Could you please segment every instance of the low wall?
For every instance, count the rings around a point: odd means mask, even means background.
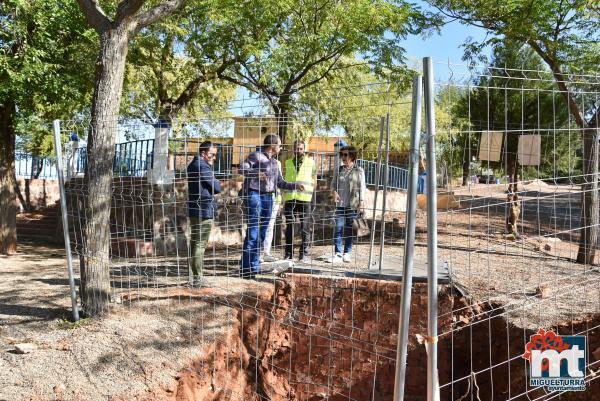
[[[60,198],[60,192],[57,180],[33,179],[17,178],[16,182],[17,190],[17,212],[19,213],[37,210],[57,202]]]
[[[184,177],[176,179],[173,185],[162,187],[150,184],[145,178],[135,177],[121,177],[113,179],[113,190],[111,202],[111,229],[113,240],[132,240],[153,243],[154,254],[168,254],[177,251],[187,251],[190,232],[187,210],[187,183]],[[242,211],[242,201],[238,195],[242,183],[241,179],[222,180],[223,192],[216,196],[219,207],[218,212],[210,239],[211,243],[231,246],[242,244],[244,229]],[[320,185],[317,192],[316,207],[314,214],[314,220],[332,228],[334,224],[332,217],[335,207],[326,186]],[[82,179],[73,179],[67,183],[70,214],[78,218],[84,217],[84,198],[88,192]],[[386,198],[387,219],[391,220],[394,213],[405,212],[406,200],[406,193],[399,191],[389,191]],[[365,202],[368,208],[372,208],[376,191],[368,190]],[[126,257],[137,256],[135,241],[130,250],[120,255]],[[381,210],[383,202],[383,191],[378,194],[377,209]],[[82,226],[73,221],[75,227]],[[148,246],[141,246],[147,252]],[[113,249],[122,249],[120,245]],[[369,211],[367,218],[372,218]],[[381,211],[376,216],[381,217]]]

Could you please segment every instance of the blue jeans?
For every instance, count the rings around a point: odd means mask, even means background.
[[[264,241],[272,211],[273,203],[273,193],[260,193],[252,190],[247,193],[247,198],[244,202],[244,214],[247,226],[246,236],[244,242],[241,263],[241,275],[246,278],[251,277],[260,272],[260,250]]]
[[[340,255],[343,253],[350,253],[352,249],[353,235],[353,223],[358,214],[357,211],[346,207],[337,207],[335,212],[336,224],[334,234],[334,239],[335,253]],[[342,238],[345,238],[343,250],[342,247]]]

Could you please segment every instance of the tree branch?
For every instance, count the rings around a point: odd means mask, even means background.
[[[146,0],[122,0],[118,5],[116,13],[115,22],[116,24],[120,24],[126,19],[133,17],[142,7]]]
[[[172,113],[176,114],[184,107],[188,105],[197,94],[202,84],[213,80],[218,77],[220,72],[222,72],[236,61],[225,60],[219,67],[207,73],[198,76],[188,83],[186,87],[172,104]]]
[[[530,39],[525,42],[548,64],[553,74],[562,95],[568,105],[571,114],[575,119],[577,126],[585,129],[586,123],[582,114],[580,111],[575,99],[572,93],[568,87],[566,78],[561,70],[557,60],[554,59],[542,49],[540,45],[535,40]]]
[[[493,29],[493,23],[499,21],[496,19],[485,19],[481,18],[481,23],[477,22],[477,20],[473,17],[464,17],[458,13],[454,13],[450,11],[448,12],[436,4],[433,4],[429,2],[427,3],[434,6],[443,16],[448,17],[463,23],[477,27],[489,30],[499,30],[497,29]]]
[[[236,78],[225,74],[223,73],[217,73],[218,77],[226,81],[243,87],[249,91],[253,93],[260,94],[260,92],[258,89],[247,83],[242,80]]]
[[[154,7],[149,10],[137,15],[135,18],[136,28],[140,29],[149,25],[157,21],[163,17],[171,13],[179,8],[184,4],[185,0],[166,0]]]
[[[327,76],[331,71],[338,61],[341,56],[341,54],[339,54],[336,58],[330,65],[325,72],[318,77],[302,85],[297,88],[297,92],[305,88],[313,85],[319,82]]]
[[[309,72],[311,68],[318,64],[323,63],[332,59],[335,58],[334,63],[329,67],[328,72],[341,56],[346,45],[342,45],[333,51],[329,54],[325,55],[318,59],[312,62],[306,64],[302,71],[295,77],[289,81],[284,92],[289,92],[292,86],[296,84]]]
[[[76,0],[79,6],[85,16],[88,23],[91,26],[99,33],[104,31],[109,27],[110,21],[103,10],[96,0]]]

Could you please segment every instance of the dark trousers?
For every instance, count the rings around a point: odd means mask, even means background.
[[[300,221],[302,238],[301,246],[299,256],[303,257],[307,252],[310,240],[310,222],[311,202],[294,200],[290,201],[286,201],[284,210],[286,225],[286,231],[285,236],[286,240],[285,253],[286,258],[289,257],[293,257],[294,230],[295,224],[295,216],[298,216]]]

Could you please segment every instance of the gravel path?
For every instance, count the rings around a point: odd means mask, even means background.
[[[172,385],[174,376],[202,352],[205,345],[222,339],[232,322],[231,309],[222,302],[212,301],[242,294],[252,294],[269,287],[268,283],[251,283],[238,279],[228,279],[227,285],[215,283],[216,289],[201,289],[171,288],[156,297],[154,292],[139,290],[135,300],[112,305],[111,313],[105,318],[84,320],[76,326],[68,322],[70,303],[63,250],[31,245],[20,245],[20,253],[10,258],[0,256],[0,373],[0,401],[33,400],[110,400],[111,396],[143,394],[159,386],[166,388]],[[37,348],[28,354],[15,354],[15,344],[31,343]]]

